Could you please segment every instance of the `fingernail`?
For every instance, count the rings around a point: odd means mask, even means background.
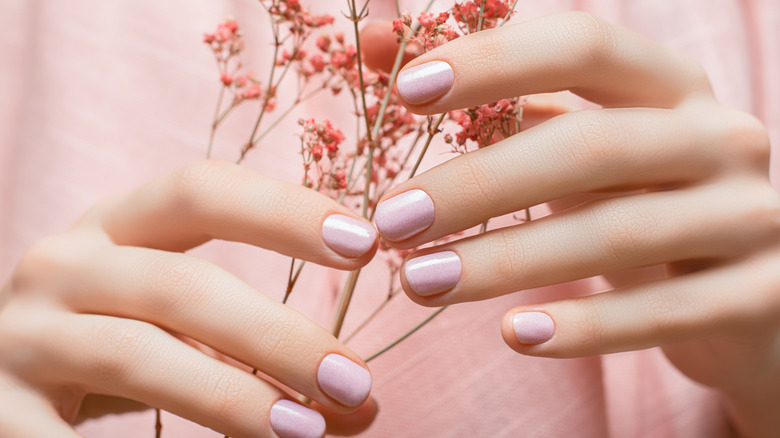
[[[369,394],[372,384],[372,378],[370,372],[361,366],[343,356],[334,353],[327,356],[321,362],[318,370],[317,379],[322,390],[327,394],[346,406],[353,407],[360,405],[365,401]]]
[[[434,218],[434,205],[432,200],[423,190],[415,189],[403,193],[378,204],[375,215],[375,221],[381,235],[389,241],[401,241],[418,233],[430,226]]]
[[[513,318],[513,326],[516,336],[520,343],[529,345],[538,344],[548,341],[553,335],[555,328],[554,322],[550,316],[543,312],[525,312],[517,313]]]
[[[409,285],[416,294],[422,296],[428,296],[443,292],[452,288],[458,283],[461,273],[461,260],[455,252],[451,251],[444,251],[414,258],[407,261],[404,265],[404,274]]]
[[[326,424],[324,419],[320,413],[289,400],[282,399],[278,401],[272,406],[270,414],[270,420],[273,431],[281,438],[320,438],[324,435],[326,428]]]
[[[322,237],[325,243],[332,249],[342,255],[348,257],[360,257],[369,251],[373,246],[376,240],[376,229],[370,224],[360,220],[340,214],[334,214],[327,217],[322,226]]]
[[[451,67],[448,63],[441,61],[432,61],[408,69],[399,74],[397,78],[397,89],[402,98],[408,103],[416,105],[424,103],[429,101],[444,94],[452,88],[454,78],[454,74]]]

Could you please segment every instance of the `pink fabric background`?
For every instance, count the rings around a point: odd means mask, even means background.
[[[79,2],[6,0],[0,4],[0,217],[0,278],[5,278],[24,249],[40,237],[66,229],[87,207],[105,196],[130,189],[152,177],[203,157],[217,88],[212,56],[199,40],[228,14],[245,23],[255,50],[267,50],[263,12],[250,0],[210,2],[139,0],[84,0]],[[725,437],[728,433],[717,402],[707,390],[692,384],[670,367],[657,349],[573,360],[558,360],[522,357],[508,350],[499,336],[498,323],[505,310],[518,303],[589,291],[593,282],[582,281],[562,286],[524,292],[491,301],[453,307],[406,343],[371,364],[381,414],[365,436],[378,437],[606,437]],[[780,145],[780,4],[775,0],[524,1],[518,3],[521,18],[570,9],[585,9],[629,27],[664,44],[694,55],[709,73],[718,97],[727,105],[753,113],[768,125],[774,146]],[[216,242],[194,252],[221,265],[269,295],[281,296],[289,260],[253,247]],[[342,276],[309,266],[290,304],[328,327]],[[293,116],[247,161],[247,166],[276,177],[299,182],[297,147],[288,134],[297,131]],[[430,313],[401,296],[350,346],[367,355]],[[86,422],[78,427],[87,437],[153,436],[153,414],[148,411]],[[379,266],[365,282],[347,322],[346,333],[382,296],[383,272]],[[245,137],[248,115],[239,115],[219,140],[217,156],[232,160]],[[169,414],[164,417],[165,437],[201,437],[222,436]],[[334,115],[332,106],[313,103],[303,113],[349,121],[347,101],[342,115]],[[337,18],[346,7],[342,2],[321,2],[314,9],[329,8]],[[390,10],[391,2],[372,1],[372,13],[378,17]],[[258,54],[253,65],[262,72],[266,58]],[[780,175],[777,153],[772,166],[775,183]]]

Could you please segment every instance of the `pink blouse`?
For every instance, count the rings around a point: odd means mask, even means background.
[[[0,278],[6,278],[24,249],[43,236],[63,231],[92,204],[105,196],[132,189],[150,178],[204,157],[218,85],[211,53],[201,43],[202,35],[229,14],[244,23],[254,51],[265,52],[266,33],[264,12],[251,0],[196,2],[181,0],[84,0],[77,2],[41,0],[0,2],[0,150]],[[599,280],[582,281],[522,292],[489,301],[453,306],[405,343],[370,364],[375,381],[372,393],[381,407],[376,423],[362,436],[379,437],[725,437],[730,432],[714,393],[686,379],[670,365],[658,349],[568,360],[524,357],[509,350],[499,335],[499,318],[514,305],[585,293],[604,285]],[[653,0],[525,0],[518,2],[519,19],[570,9],[588,10],[696,57],[708,71],[718,98],[726,105],[756,114],[767,125],[775,148],[780,142],[780,4],[775,0],[687,0],[668,2]],[[214,241],[192,252],[225,267],[270,296],[282,297],[289,259],[248,246]],[[297,182],[301,179],[299,150],[289,134],[297,131],[295,115],[278,126],[276,134],[251,154],[245,165],[269,175]],[[369,355],[431,313],[401,295],[349,345],[360,354]],[[344,274],[309,266],[289,304],[329,327]],[[77,429],[88,437],[154,436],[154,414],[150,410],[84,421]],[[344,330],[348,334],[383,297],[388,274],[378,265],[362,281]],[[235,159],[251,114],[238,114],[223,131],[215,152],[218,158]],[[163,417],[165,437],[217,437],[221,435],[167,413]],[[345,100],[343,116],[334,115],[331,103],[311,102],[301,112],[349,121],[349,103]],[[314,9],[340,17],[344,2],[319,2]],[[374,0],[371,11],[376,17],[389,16],[393,3]],[[780,160],[776,153],[771,164],[775,184],[780,183]],[[253,64],[262,71],[267,53],[256,54]],[[408,1],[414,11],[418,2]]]

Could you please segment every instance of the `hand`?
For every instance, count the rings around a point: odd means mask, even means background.
[[[751,115],[724,108],[715,100],[702,68],[688,57],[659,46],[630,32],[584,13],[565,13],[458,38],[413,60],[398,74],[398,91],[414,113],[433,114],[521,95],[569,90],[604,107],[560,115],[491,146],[457,157],[387,192],[378,205],[375,218],[380,234],[398,248],[410,248],[483,223],[489,219],[554,200],[571,206],[542,218],[416,252],[405,259],[402,281],[406,293],[420,305],[435,306],[485,299],[513,292],[603,274],[619,273],[623,284],[610,292],[512,308],[500,325],[506,344],[522,354],[551,357],[576,357],[661,346],[674,364],[691,378],[724,391],[731,402],[737,427],[745,433],[759,431],[761,420],[742,409],[759,398],[777,401],[780,396],[780,368],[776,359],[780,305],[780,198],[768,179],[769,140],[763,126]],[[658,265],[666,270],[662,278],[635,277],[626,270]]]
[[[216,238],[247,243],[327,266],[353,270],[369,262],[377,248],[375,228],[336,202],[305,188],[266,178],[234,165],[208,161],[196,163],[147,184],[132,193],[106,200],[93,207],[67,233],[44,239],[26,252],[0,295],[0,430],[4,437],[78,437],[68,422],[75,417],[86,394],[103,394],[136,400],[171,412],[231,436],[321,436],[326,429],[322,414],[291,400],[273,381],[251,375],[245,368],[253,368],[314,401],[313,406],[329,418],[331,432],[353,433],[368,426],[376,412],[373,401],[367,401],[372,379],[363,361],[326,331],[292,309],[266,297],[219,267],[181,252]],[[211,348],[230,359],[223,362],[201,351]]]

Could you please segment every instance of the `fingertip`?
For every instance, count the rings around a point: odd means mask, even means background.
[[[556,333],[556,325],[552,316],[542,309],[519,308],[512,310],[505,315],[501,323],[501,333],[504,340],[507,345],[518,353],[529,355],[535,355],[543,351],[548,344],[552,341]]]
[[[377,238],[378,234],[376,228],[369,222],[361,218],[357,218],[337,213],[326,215],[326,217],[322,224],[322,238],[326,246],[340,255],[352,259],[358,259],[369,258],[376,251],[378,244]]]

